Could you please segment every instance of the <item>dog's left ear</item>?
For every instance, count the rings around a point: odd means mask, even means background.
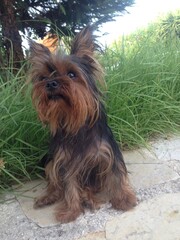
[[[36,41],[29,40],[30,52],[30,62],[33,63],[37,61],[39,59],[49,60],[49,59],[51,55],[51,53],[49,49],[43,45],[35,42]]]
[[[86,27],[77,34],[74,39],[72,43],[71,50],[71,52],[69,53],[76,55],[80,57],[86,56],[90,56],[93,55],[95,48],[95,43],[93,33],[93,27],[89,25]]]

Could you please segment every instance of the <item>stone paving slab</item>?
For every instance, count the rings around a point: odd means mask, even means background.
[[[170,157],[170,150],[172,150],[178,154],[180,146],[180,137],[177,142],[176,138],[172,140],[160,140],[157,145],[152,142],[150,150],[144,148],[136,150],[131,151],[127,151],[123,153],[125,160],[127,164],[127,168],[130,173],[129,176],[132,184],[136,191],[140,189],[145,189],[169,181],[178,179],[179,177],[178,173],[168,166],[168,160],[165,161],[161,156],[162,152],[167,152]],[[17,198],[26,216],[36,223],[41,227],[51,226],[58,224],[54,217],[54,210],[57,204],[40,209],[33,209],[34,198],[40,195],[45,189],[46,183],[41,180],[40,181],[36,181],[25,184],[24,187],[19,189],[18,193]],[[176,155],[176,159],[180,159],[180,155]]]
[[[175,194],[167,194],[160,197],[157,197],[139,204],[139,206],[133,210],[125,213],[113,219],[106,224],[106,240],[139,240],[137,239],[145,240],[179,240],[180,238],[180,193]]]
[[[78,239],[79,240],[106,240],[106,237],[105,232],[98,232],[94,233],[88,234],[83,237]]]
[[[160,162],[157,156],[152,150],[153,149],[139,148],[141,149],[130,150],[124,151],[123,154],[124,159],[127,165],[136,164],[158,164],[162,162],[161,160]]]
[[[47,183],[43,180],[35,180],[37,181],[32,181],[27,183],[22,187],[16,189],[15,191],[16,197],[21,205],[22,209],[26,216],[41,227],[52,226],[60,223],[56,221],[56,220],[54,216],[54,210],[56,206],[56,204],[51,205],[44,208],[34,209],[33,206],[35,197],[36,198],[42,194],[45,190]]]
[[[16,188],[15,192],[16,198],[20,204],[21,207],[24,213],[31,221],[35,222],[38,226],[43,227],[45,227],[59,225],[71,226],[72,223],[64,224],[57,222],[54,216],[54,212],[57,204],[53,204],[53,205],[38,209],[34,209],[33,206],[34,202],[34,198],[35,198],[43,193],[45,189],[46,183],[44,180],[35,180],[37,181],[33,181],[26,183],[23,187],[17,188]],[[110,204],[103,204],[100,210],[92,212],[88,211],[84,214],[86,215],[81,215],[74,223],[82,225],[81,227],[85,227],[92,218],[92,223],[89,223],[89,228],[93,230],[93,225],[94,225],[92,217],[96,217],[95,218],[99,224],[95,226],[95,230],[98,225],[102,225],[101,224],[102,221],[104,224],[104,220],[110,218],[108,217],[114,215],[115,210],[111,209]]]
[[[56,205],[48,206],[44,208],[36,209],[33,208],[34,199],[43,193],[45,189],[46,182],[42,180],[38,180],[36,181],[28,182],[22,187],[18,190],[16,190],[16,196],[21,206],[23,211],[27,217],[33,221],[41,227],[51,226],[59,224],[54,217],[54,213]],[[159,164],[132,164],[127,166],[130,173],[130,180],[132,184],[136,190],[141,189],[148,188],[156,184],[160,184],[168,181],[178,179],[178,174],[167,166]]]
[[[137,220],[136,217],[141,216],[142,209],[147,210],[144,222],[146,227],[153,232],[153,238],[148,237],[149,232],[143,236],[141,232],[134,239],[132,233],[119,240],[137,240],[142,239],[159,240],[157,231],[164,237],[163,232],[169,231],[170,233],[175,232],[180,236],[179,231],[176,226],[176,221],[179,225],[179,210],[170,208],[166,203],[160,204],[161,200],[169,204],[168,198],[163,198],[165,193],[169,193],[168,196],[172,199],[172,203],[179,208],[179,195],[178,198],[169,194],[180,194],[180,135],[171,138],[158,140],[154,142],[150,142],[148,149],[143,148],[138,150],[128,151],[123,153],[128,170],[131,172],[130,177],[132,183],[135,188],[140,204],[131,212],[125,213],[113,210],[109,204],[103,205],[100,210],[93,212],[88,211],[74,222],[66,224],[57,223],[54,218],[53,212],[55,206],[47,207],[37,210],[33,210],[33,199],[41,194],[45,187],[46,183],[41,180],[25,184],[23,188],[16,189],[15,194],[17,201],[12,202],[12,196],[6,196],[2,199],[10,200],[2,204],[0,203],[0,240],[77,240],[75,239],[84,240],[101,240],[110,239],[114,240],[114,232],[111,236],[111,231],[109,227],[113,220],[117,225],[117,232],[119,228],[119,220],[122,217],[121,223],[130,220],[130,225],[124,224],[124,232],[128,234],[128,229],[131,230],[130,226],[136,221],[144,226],[141,222],[142,218]],[[165,211],[169,214],[171,210],[174,211],[175,221],[170,223],[169,229]],[[157,218],[157,225],[162,221],[162,227],[157,228],[153,223]],[[160,240],[180,240],[175,234],[175,239],[167,238],[160,238]],[[163,210],[162,206],[166,206],[167,211]],[[159,209],[155,206],[159,202]],[[162,219],[159,215],[165,216]],[[164,234],[169,237],[168,233]],[[135,231],[138,232],[137,228]]]
[[[143,189],[151,187],[157,184],[159,184],[173,180],[180,178],[179,177],[179,175],[172,169],[168,166],[164,164],[130,164],[132,165],[127,165],[127,168],[130,173],[129,176],[131,182],[133,187],[137,190],[139,189]]]
[[[160,140],[150,142],[150,144],[152,151],[157,157],[160,161],[167,161],[171,159],[172,160],[176,160],[180,161],[180,136],[171,136],[167,138],[158,139]]]

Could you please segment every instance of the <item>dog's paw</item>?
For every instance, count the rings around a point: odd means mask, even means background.
[[[65,211],[60,210],[55,213],[56,220],[62,223],[66,223],[71,222],[75,220],[79,217],[82,212],[81,210],[63,210]]]
[[[55,201],[56,200],[49,196],[41,196],[43,197],[38,197],[40,198],[35,199],[34,204],[34,206],[33,206],[35,209],[43,207],[49,205],[53,204]]]
[[[126,193],[121,195],[118,199],[118,197],[111,199],[111,203],[113,208],[119,210],[127,211],[131,209],[137,205],[137,199],[133,191],[130,191]]]

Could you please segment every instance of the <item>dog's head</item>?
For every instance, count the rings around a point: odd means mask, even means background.
[[[58,129],[60,128],[66,131],[67,133],[76,134],[81,127],[85,124],[87,124],[91,127],[97,119],[99,114],[99,91],[95,82],[102,79],[102,71],[100,66],[94,56],[94,53],[96,46],[92,32],[91,27],[87,27],[77,34],[72,43],[70,53],[69,55],[60,54],[58,53],[52,54],[49,49],[42,45],[32,41],[30,41],[30,60],[32,67],[30,77],[33,83],[32,98],[37,110],[40,120],[45,123],[49,123],[52,134],[55,134]]]

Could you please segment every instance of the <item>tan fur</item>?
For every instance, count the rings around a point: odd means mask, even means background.
[[[58,202],[58,204],[55,215],[58,221],[65,222],[73,221],[82,213],[84,213],[84,208],[98,209],[103,202],[110,202],[113,208],[120,210],[128,210],[136,205],[136,197],[129,183],[126,167],[117,145],[107,124],[106,118],[102,107],[100,91],[96,87],[96,81],[102,82],[103,72],[100,65],[97,61],[94,53],[95,47],[90,30],[86,28],[76,36],[72,44],[70,56],[59,56],[55,54],[51,54],[47,48],[40,44],[32,43],[32,51],[30,59],[32,64],[31,79],[33,83],[32,98],[40,119],[43,123],[48,124],[54,141],[45,171],[48,184],[45,194],[35,200],[35,207],[41,207]],[[53,82],[58,86],[50,90],[47,85]],[[73,77],[68,75],[73,72]]]
[[[99,112],[99,101],[93,97],[91,91],[83,80],[82,72],[76,70],[76,71],[80,79],[76,82],[70,82],[67,78],[63,76],[56,81],[63,81],[66,86],[60,91],[70,100],[69,105],[64,101],[60,101],[54,102],[48,100],[48,96],[45,87],[46,82],[35,82],[33,88],[32,99],[37,110],[39,115],[40,120],[45,123],[49,123],[52,134],[54,134],[59,127],[64,128],[70,133],[70,132],[74,134],[84,125],[87,118],[91,119],[90,120],[90,126],[92,126],[96,120],[98,116]],[[63,72],[63,68],[66,64],[59,62],[61,72]],[[80,114],[79,109],[82,109]],[[47,73],[43,75],[49,75]],[[80,85],[79,81],[82,81]]]

